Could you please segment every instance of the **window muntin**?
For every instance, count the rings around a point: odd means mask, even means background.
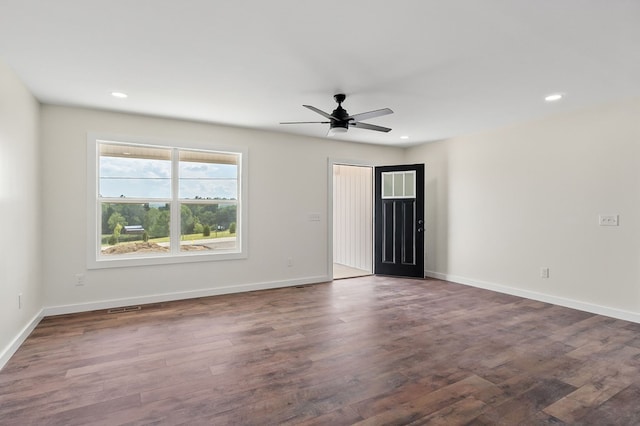
[[[94,196],[96,209],[95,257],[89,259],[89,267],[99,267],[156,263],[159,258],[173,262],[182,261],[226,259],[244,257],[241,228],[243,215],[240,206],[242,191],[242,152],[199,150],[103,140],[95,138],[93,142],[96,154],[96,192]]]

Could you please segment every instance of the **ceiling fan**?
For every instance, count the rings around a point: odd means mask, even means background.
[[[343,108],[341,104],[346,98],[346,94],[336,94],[333,99],[338,103],[338,107],[330,114],[310,105],[302,105],[324,117],[330,121],[302,122],[282,122],[279,124],[304,124],[311,123],[330,124],[329,136],[339,133],[345,133],[350,126],[363,129],[384,132],[388,132],[393,129],[385,127],[361,122],[365,120],[394,113],[391,109],[387,108],[351,115]]]

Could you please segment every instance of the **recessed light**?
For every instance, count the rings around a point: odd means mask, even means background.
[[[399,139],[405,139],[403,140],[409,139],[409,136],[404,135],[399,137],[401,138]]]
[[[127,94],[120,92],[113,92],[110,94],[114,97],[119,98],[127,98],[128,96]]]
[[[546,102],[554,102],[559,100],[563,98],[564,96],[564,94],[560,93],[555,93],[549,95],[544,98]]]

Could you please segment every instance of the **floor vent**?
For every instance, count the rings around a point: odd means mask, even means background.
[[[108,310],[107,313],[111,314],[112,313],[124,313],[129,312],[140,311],[141,310],[141,306],[126,306],[128,307],[113,308]]]

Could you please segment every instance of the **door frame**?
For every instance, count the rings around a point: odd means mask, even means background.
[[[334,227],[333,218],[333,211],[334,205],[333,201],[334,197],[333,188],[333,165],[340,165],[371,168],[372,178],[376,165],[358,160],[344,159],[328,158],[327,170],[328,182],[327,186],[328,190],[327,198],[328,198],[326,215],[327,219],[327,275],[330,281],[334,280],[333,271],[333,231]],[[375,206],[372,206],[373,212],[372,210],[373,217],[371,233],[373,238],[375,237],[374,233],[375,215]],[[374,245],[372,245],[372,257],[374,254]],[[372,263],[372,274],[373,272],[373,265]],[[375,194],[375,188],[373,190]]]
[[[333,191],[333,165],[345,165],[365,167],[370,167],[374,175],[373,196],[375,202],[375,168],[386,166],[390,164],[374,164],[360,160],[335,158],[329,157],[327,160],[327,209],[326,213],[327,221],[327,256],[326,275],[331,282],[334,278],[333,273],[333,201],[334,196]],[[372,266],[375,275],[375,224],[376,220],[375,205],[374,201],[373,210],[373,219],[371,232],[374,239],[374,243],[372,249],[372,254],[374,263]],[[423,244],[424,253],[426,256],[426,238]],[[426,219],[425,221],[425,229],[426,227]],[[426,205],[425,208],[425,215],[426,213]]]

